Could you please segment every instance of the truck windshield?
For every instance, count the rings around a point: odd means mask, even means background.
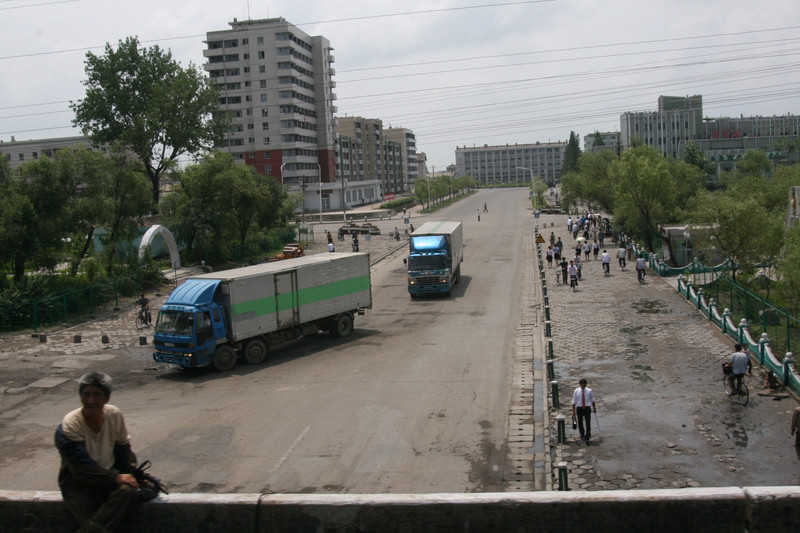
[[[446,267],[446,259],[444,255],[428,255],[424,256],[410,256],[408,264],[408,269],[411,271],[438,270],[444,270]]]
[[[154,332],[159,333],[183,335],[192,335],[194,319],[193,313],[178,311],[167,310],[162,312],[160,310]]]

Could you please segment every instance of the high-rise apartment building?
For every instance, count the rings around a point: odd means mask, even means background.
[[[251,166],[259,173],[270,175],[293,188],[304,190],[307,209],[330,209],[342,186],[336,183],[334,115],[335,88],[332,49],[328,40],[320,36],[311,36],[281,18],[230,22],[231,29],[207,32],[204,69],[220,90],[220,111],[230,114],[232,125],[218,149],[231,153],[236,160]]]
[[[410,187],[419,176],[419,172],[416,147],[416,139],[412,130],[405,128],[388,128],[385,130],[387,139],[401,144],[402,154],[402,161],[405,172],[402,182],[391,185],[394,188],[387,188],[387,192],[392,193],[400,193],[410,190]]]
[[[691,97],[676,97],[660,96],[658,102],[658,111],[628,112],[622,114],[620,118],[622,148],[628,148],[632,145],[633,139],[639,139],[646,145],[656,148],[664,157],[679,158],[682,143],[689,140],[695,140],[703,125],[702,106],[702,96],[696,95]]]
[[[531,174],[551,185],[559,182],[567,143],[563,142],[516,145],[492,146],[456,148],[456,172],[458,176],[468,175],[474,178],[480,185],[511,183],[531,181]]]
[[[341,117],[337,119],[336,132],[340,135],[361,143],[363,154],[362,162],[364,179],[364,186],[378,185],[379,197],[374,200],[389,198],[402,191],[405,177],[404,157],[406,153],[401,143],[390,140],[387,136],[380,119],[370,119],[362,117]]]

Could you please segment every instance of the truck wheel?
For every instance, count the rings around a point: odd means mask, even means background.
[[[212,365],[216,371],[221,372],[229,370],[235,366],[236,362],[236,354],[234,350],[231,346],[225,345],[217,348],[213,356]]]
[[[267,354],[267,348],[265,343],[259,339],[254,339],[246,344],[243,355],[245,361],[249,364],[259,364],[263,362]]]
[[[457,267],[453,282],[453,285],[456,285],[460,283],[460,276],[461,278],[460,269],[460,264],[459,267]]]
[[[349,337],[353,331],[353,319],[349,313],[345,313],[338,316],[333,322],[331,329],[332,335],[339,338]]]

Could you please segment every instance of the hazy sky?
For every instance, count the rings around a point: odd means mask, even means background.
[[[334,48],[338,114],[381,118],[385,125],[408,127],[415,132],[418,150],[428,153],[428,165],[442,169],[453,161],[456,146],[491,145],[567,140],[571,129],[582,136],[596,131],[619,131],[619,115],[626,111],[656,109],[658,95],[703,95],[705,116],[800,114],[800,3],[796,0],[761,2],[738,0],[569,0],[501,2],[496,0],[405,0],[401,1],[333,0],[136,0],[0,0],[0,141],[21,140],[75,135],[68,103],[83,96],[85,52],[102,53],[103,45],[136,35],[144,45],[169,48],[180,64],[202,66],[205,32],[226,29],[232,19],[283,17],[310,35],[324,35]]]

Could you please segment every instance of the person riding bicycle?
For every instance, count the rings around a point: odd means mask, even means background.
[[[610,272],[610,263],[611,257],[609,253],[605,250],[603,250],[603,252],[601,256],[602,268],[607,276]]]
[[[139,314],[147,325],[151,323],[151,316],[149,304],[149,299],[142,292],[138,301],[137,299],[137,303],[140,307]]]
[[[626,267],[626,263],[627,249],[623,242],[617,252],[617,256],[619,263],[620,268],[623,269]]]
[[[646,261],[644,258],[643,254],[640,254],[636,261],[635,265],[637,274],[637,280],[642,281],[645,275]]]
[[[734,347],[736,351],[730,356],[730,363],[732,370],[728,377],[728,381],[730,389],[737,392],[741,391],[741,383],[745,373],[752,374],[752,363],[746,350],[743,351],[742,345],[737,343]],[[734,388],[734,379],[736,383]]]

